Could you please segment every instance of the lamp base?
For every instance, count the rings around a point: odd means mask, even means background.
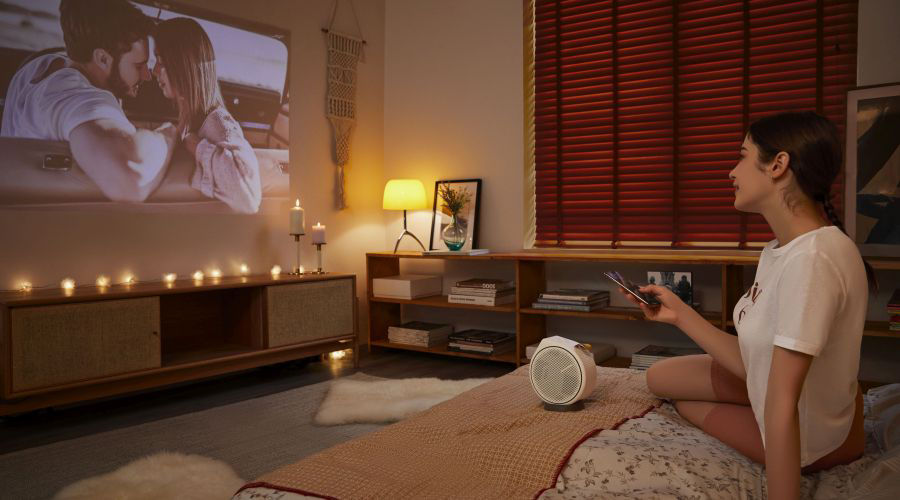
[[[404,228],[403,232],[400,235],[397,239],[394,248],[393,253],[397,252],[399,245],[403,237],[408,235],[414,239],[421,247],[423,252],[427,250],[422,243],[415,235]]]

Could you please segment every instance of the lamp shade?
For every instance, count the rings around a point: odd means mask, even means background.
[[[418,210],[427,208],[426,196],[424,186],[420,180],[412,179],[394,179],[388,181],[385,187],[383,199],[383,209],[388,210]]]

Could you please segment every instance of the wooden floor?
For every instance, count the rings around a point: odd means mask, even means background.
[[[0,417],[0,454],[185,414],[255,398],[352,374],[357,371],[349,361],[322,361],[317,358],[309,358],[304,360],[280,364],[207,380],[106,400],[38,411],[10,417]],[[415,352],[379,349],[369,354],[364,347],[361,354],[359,372],[387,378],[432,377],[447,379],[500,376],[514,369],[514,365],[480,360],[450,357]]]

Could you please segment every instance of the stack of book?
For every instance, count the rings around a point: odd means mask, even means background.
[[[515,334],[511,333],[483,330],[469,329],[449,335],[448,351],[461,352],[489,355],[500,354],[514,350],[515,346]]]
[[[440,324],[417,321],[411,321],[398,326],[388,326],[388,340],[393,343],[423,347],[431,347],[448,343],[448,336],[453,333],[453,329],[452,325]]]
[[[888,302],[887,306],[887,310],[890,317],[890,322],[889,327],[890,331],[900,331],[900,289],[897,288]]]
[[[452,303],[473,304],[478,305],[493,306],[505,304],[513,302],[515,297],[515,288],[513,282],[499,279],[490,279],[474,278],[456,282],[452,288],[448,297],[448,302]]]
[[[698,354],[704,354],[703,350],[697,347],[672,347],[652,345],[648,345],[633,354],[630,369],[646,370],[654,363],[663,359],[679,356]]]
[[[608,291],[587,289],[559,289],[541,293],[537,301],[532,303],[532,307],[537,309],[558,310],[589,312],[609,305],[610,295]]]

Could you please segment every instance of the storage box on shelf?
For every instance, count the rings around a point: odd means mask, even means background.
[[[172,284],[154,283],[80,288],[68,293],[60,289],[0,293],[0,415],[114,395],[261,366],[352,347],[358,353],[356,283],[354,274],[329,274],[298,277],[287,275],[277,278],[267,276],[227,277],[202,281],[180,280]]]
[[[424,255],[419,252],[379,252],[367,253],[367,269],[369,312],[369,342],[371,346],[413,350],[451,356],[471,357],[520,364],[526,362],[525,347],[538,342],[547,335],[546,318],[550,316],[631,320],[642,320],[643,314],[637,308],[607,307],[589,312],[539,309],[531,307],[541,293],[548,290],[547,265],[556,262],[610,263],[610,268],[622,263],[641,264],[717,266],[720,270],[721,299],[719,311],[701,311],[702,316],[723,329],[734,328],[730,316],[736,303],[744,292],[744,267],[757,265],[759,252],[736,250],[652,250],[596,250],[588,252],[532,252],[498,253],[475,256]],[[450,303],[446,295],[407,300],[373,297],[372,292],[372,279],[400,274],[400,259],[434,259],[458,261],[483,261],[512,264],[515,269],[516,300],[511,304],[492,306]],[[513,352],[492,356],[486,356],[448,351],[446,346],[419,347],[402,345],[388,342],[387,327],[401,324],[403,306],[473,309],[515,315],[516,348]],[[887,322],[868,321],[864,335],[900,337],[900,332],[890,332]],[[900,259],[870,258],[869,262],[875,269],[900,270]],[[629,366],[630,359],[617,357],[604,364],[610,366]]]

